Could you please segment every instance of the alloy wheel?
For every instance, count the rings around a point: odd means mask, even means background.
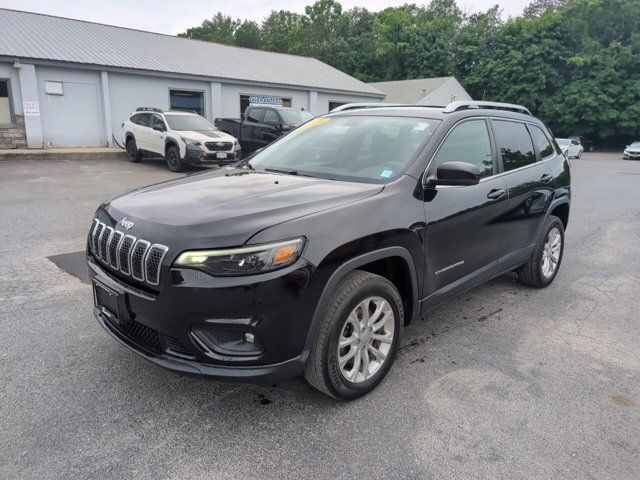
[[[395,319],[393,310],[388,301],[381,297],[367,297],[356,306],[347,317],[340,332],[337,349],[338,365],[342,376],[351,383],[361,383],[373,377],[379,370],[387,359],[394,339],[395,329]]]
[[[558,228],[553,228],[549,231],[542,254],[542,262],[541,267],[543,275],[547,278],[550,278],[555,272],[559,264],[562,241],[562,237]]]

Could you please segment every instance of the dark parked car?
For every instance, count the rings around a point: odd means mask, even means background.
[[[585,152],[592,152],[594,151],[594,147],[592,142],[588,137],[576,135],[575,135],[567,137],[569,138],[569,139],[578,141],[583,147]]]
[[[316,389],[339,399],[353,399],[373,389],[387,375],[400,345],[402,328],[440,303],[512,269],[524,284],[541,289],[553,282],[561,263],[570,205],[570,165],[543,124],[520,106],[479,102],[455,102],[444,109],[413,106],[348,110],[316,118],[247,160],[213,172],[195,174],[125,194],[97,208],[87,241],[87,261],[95,295],[94,316],[107,332],[137,354],[158,365],[177,372],[243,381],[271,382],[303,374]]]
[[[262,106],[248,106],[241,119],[220,118],[215,120],[215,125],[218,129],[235,137],[240,143],[244,156],[266,146],[273,141],[314,117],[311,113],[299,109],[284,107]]]

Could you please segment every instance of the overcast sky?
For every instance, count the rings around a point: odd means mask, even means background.
[[[0,7],[43,13],[169,34],[177,34],[190,27],[198,25],[205,19],[220,11],[235,18],[262,20],[272,10],[292,10],[302,13],[305,5],[312,4],[312,0],[185,0],[19,0],[0,0]],[[458,0],[459,6],[467,11],[483,11],[497,3],[502,7],[504,17],[519,15],[530,0]],[[344,0],[340,2],[345,10],[356,6],[365,7],[370,10],[377,11],[387,7],[411,3],[406,0]],[[429,2],[417,0],[413,3],[421,4]]]

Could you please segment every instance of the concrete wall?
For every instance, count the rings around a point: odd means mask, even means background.
[[[121,144],[121,125],[128,115],[138,107],[144,106],[165,109],[169,109],[169,89],[179,89],[199,91],[204,91],[205,115],[209,120],[213,120],[211,102],[211,82],[185,80],[180,79],[108,72],[108,81],[111,110],[111,123],[114,136]]]
[[[257,95],[290,98],[294,108],[302,108],[316,115],[326,113],[330,102],[368,102],[382,100],[364,96],[323,93],[309,90],[187,79],[76,68],[24,64],[18,71],[10,63],[0,63],[0,78],[10,78],[14,109],[19,116],[23,113],[23,99],[39,102],[40,116],[25,116],[28,143],[30,148],[80,146],[98,146],[113,145],[112,136],[122,145],[122,123],[136,107],[145,106],[166,109],[170,107],[169,90],[175,89],[199,91],[204,93],[205,116],[211,121],[218,117],[240,117],[240,95]],[[63,95],[45,94],[45,82],[62,82]]]

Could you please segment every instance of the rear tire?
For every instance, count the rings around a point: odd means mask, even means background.
[[[543,288],[549,285],[555,278],[559,269],[563,255],[564,243],[564,228],[561,220],[557,216],[550,215],[547,219],[536,241],[533,253],[529,261],[517,270],[519,280],[525,285],[536,288]]]
[[[385,278],[365,271],[353,271],[340,282],[328,306],[311,347],[304,374],[307,382],[323,393],[341,400],[350,400],[364,395],[375,388],[384,378],[392,365],[400,344],[404,315],[401,298],[395,286]]]
[[[133,137],[129,137],[126,141],[126,145],[127,158],[129,162],[133,163],[137,163],[141,161],[142,156],[141,152],[137,149],[137,145]]]
[[[184,171],[184,165],[181,160],[180,153],[178,147],[172,145],[167,148],[165,155],[168,168],[173,172],[180,172]]]

